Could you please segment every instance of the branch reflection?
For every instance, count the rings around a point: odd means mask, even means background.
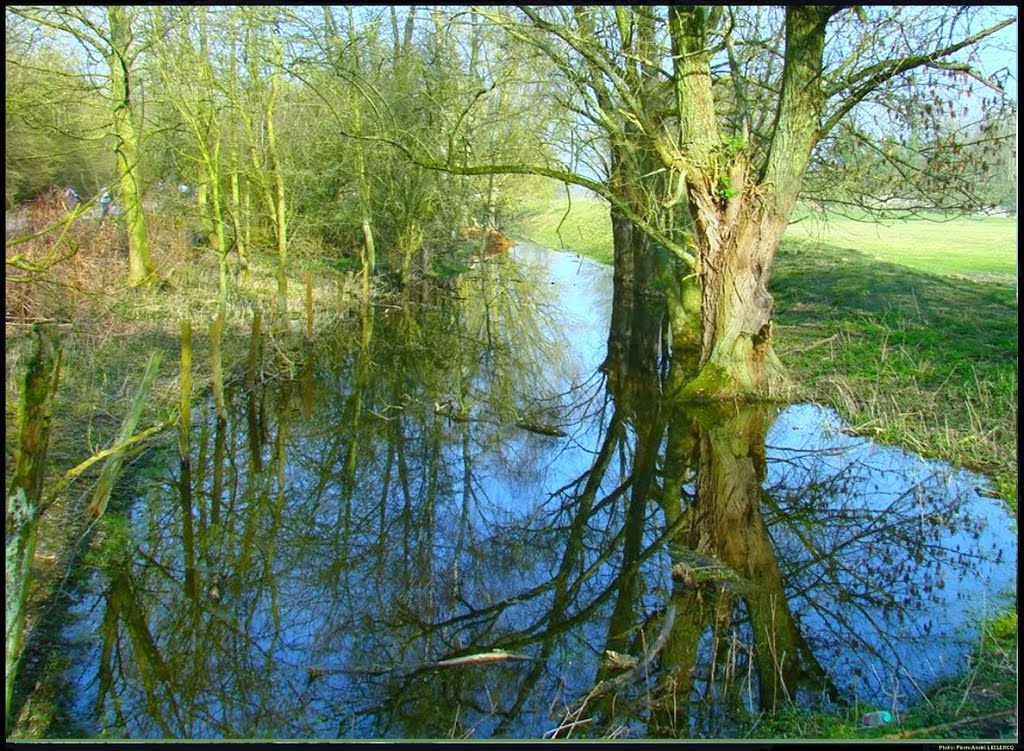
[[[77,630],[85,651],[76,679],[96,732],[135,737],[437,737],[725,736],[751,716],[787,701],[906,701],[911,683],[924,684],[954,669],[970,641],[965,608],[1014,581],[1015,543],[966,483],[919,461],[821,428],[826,415],[818,409],[736,405],[697,408],[673,398],[683,365],[661,372],[643,365],[660,345],[657,301],[632,300],[610,333],[573,327],[558,296],[572,283],[588,307],[608,305],[607,281],[557,259],[528,253],[475,266],[451,295],[417,293],[422,299],[364,308],[346,335],[310,351],[295,382],[248,383],[228,393],[228,421],[222,424],[208,405],[189,463],[167,454],[167,474],[135,507],[117,555],[103,557],[102,595],[82,603]]]

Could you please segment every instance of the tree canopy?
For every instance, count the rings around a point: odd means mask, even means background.
[[[128,228],[130,283],[153,279],[161,262],[148,248],[145,207],[179,186],[194,198],[186,212],[221,264],[220,296],[227,294],[231,257],[243,274],[249,252],[275,253],[279,263],[278,308],[284,313],[289,258],[298,251],[360,274],[365,290],[374,276],[390,275],[401,283],[443,275],[459,265],[460,228],[498,225],[538,177],[584,187],[608,202],[615,231],[617,280],[636,292],[654,288],[662,306],[634,325],[662,328],[673,355],[693,360],[692,396],[771,396],[784,381],[771,347],[772,300],[766,288],[775,249],[798,201],[862,215],[979,211],[1014,204],[1016,92],[1004,39],[1017,20],[1014,9],[976,6],[523,6],[221,7],[10,6],[7,10],[7,205],[64,182],[88,193],[116,183]]]

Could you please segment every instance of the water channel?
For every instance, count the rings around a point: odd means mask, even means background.
[[[672,374],[608,369],[611,271],[578,257],[521,243],[507,256],[482,263],[460,278],[454,292],[418,305],[393,303],[368,310],[321,339],[292,377],[229,390],[227,421],[217,421],[211,405],[196,419],[186,520],[176,448],[152,452],[124,526],[112,525],[66,628],[72,715],[86,735],[139,738],[293,738],[724,737],[761,711],[791,699],[807,707],[854,701],[900,712],[938,680],[964,669],[980,617],[1014,595],[1017,533],[1003,507],[977,493],[985,479],[847,434],[837,414],[810,404],[693,409],[669,399]]]

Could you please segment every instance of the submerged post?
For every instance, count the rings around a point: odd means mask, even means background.
[[[306,332],[306,337],[307,341],[313,341],[313,276],[311,270],[306,270],[304,274],[306,291],[306,317],[307,321]]]
[[[223,305],[219,306],[217,318],[211,323],[210,331],[211,341],[212,375],[213,381],[212,386],[218,419],[226,419],[226,413],[224,399],[223,370],[221,346],[222,337],[225,326],[225,309]]]
[[[197,592],[198,585],[193,552],[194,542],[192,511],[192,471],[190,453],[192,383],[192,349],[191,324],[190,320],[182,320],[181,325],[181,390],[179,408],[179,429],[178,434],[180,467],[179,490],[182,513],[185,560],[185,581],[187,591],[193,595]]]
[[[183,468],[188,460],[190,450],[192,367],[191,321],[186,319],[181,321],[180,368],[181,391],[179,405],[179,429],[178,433],[179,453]]]
[[[246,390],[251,391],[255,386],[257,374],[261,358],[262,344],[261,321],[261,310],[257,307],[253,312],[249,350],[245,382]]]

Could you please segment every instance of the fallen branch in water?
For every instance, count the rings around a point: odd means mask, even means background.
[[[556,728],[545,732],[542,737],[545,739],[552,739],[557,738],[558,734],[563,731],[570,731],[593,722],[593,718],[587,718],[563,724]]]
[[[421,667],[425,669],[450,667],[473,664],[484,664],[502,661],[534,661],[538,658],[508,652],[496,649],[490,652],[474,654],[437,661],[424,663]]]
[[[61,477],[47,494],[47,498],[44,509],[50,505],[56,498],[71,482],[74,478],[81,474],[91,466],[99,461],[123,451],[133,445],[144,441],[153,435],[173,425],[175,421],[164,421],[153,425],[113,445],[94,454],[66,472]]]
[[[662,627],[655,641],[634,667],[626,672],[604,681],[596,686],[579,702],[570,710],[570,714],[579,712],[592,700],[619,687],[632,679],[642,672],[646,672],[650,664],[665,646],[672,629],[675,617],[675,605],[669,605],[665,612]]]
[[[402,666],[389,668],[323,668],[307,666],[307,671],[311,680],[328,673],[340,673],[374,675],[393,674],[410,674],[423,670],[511,661],[537,661],[541,658],[507,652],[503,650],[496,649],[489,652],[479,653],[461,656],[438,661],[430,661],[409,667]]]
[[[1016,710],[1007,710],[982,716],[967,718],[951,722],[929,727],[910,730],[895,734],[880,736],[884,739],[894,739],[907,738],[934,733],[940,731],[960,726],[972,724],[1003,717],[1011,716],[1016,714]]]
[[[564,437],[568,435],[566,432],[554,426],[547,425],[525,421],[520,421],[516,423],[517,427],[527,431],[539,434],[556,437]]]
[[[592,718],[582,718],[583,714],[592,700],[622,685],[642,672],[646,673],[650,664],[665,646],[671,633],[675,618],[675,606],[670,604],[664,614],[664,622],[654,642],[634,667],[623,673],[594,686],[585,696],[567,709],[559,727],[555,728],[544,733],[544,739],[557,739],[562,730],[570,732],[578,727],[592,722]]]

